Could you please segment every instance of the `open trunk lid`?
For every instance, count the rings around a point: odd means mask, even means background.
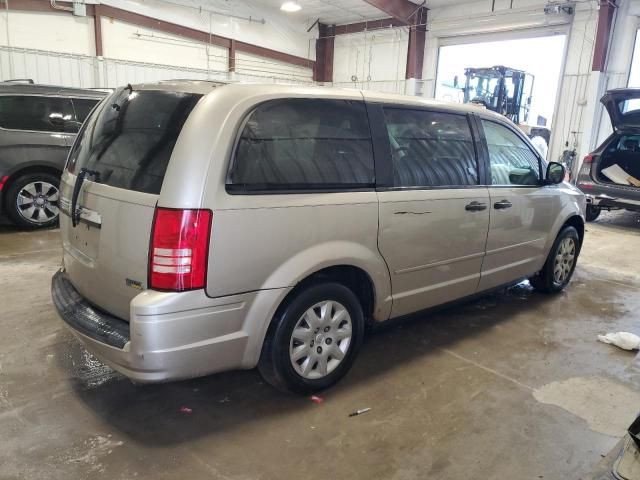
[[[608,111],[614,130],[620,130],[631,127],[640,127],[640,89],[634,89],[626,88],[624,89],[615,89],[607,91],[600,101]]]
[[[117,90],[97,107],[82,128],[70,153],[61,185],[61,228],[64,252],[64,266],[71,283],[87,300],[102,309],[125,320],[129,319],[130,300],[147,287],[149,245],[155,209],[166,170],[174,147],[185,121],[200,98],[200,94],[162,90],[135,90],[129,87]]]

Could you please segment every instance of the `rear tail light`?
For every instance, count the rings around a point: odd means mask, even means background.
[[[0,178],[0,190],[1,192],[3,188],[7,181],[8,181],[9,177],[10,176],[4,176]]]
[[[149,259],[149,288],[158,290],[177,291],[200,289],[206,287],[206,278],[208,258],[208,249],[213,215],[210,210],[196,209],[178,209],[156,208],[152,232]]]
[[[590,154],[584,157],[581,168],[580,169],[579,175],[584,176],[590,176],[591,166],[594,160],[594,157]]]

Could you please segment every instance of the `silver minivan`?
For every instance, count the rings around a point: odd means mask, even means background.
[[[557,293],[567,285],[575,268],[584,233],[584,194],[563,181],[565,168],[555,163],[546,164],[521,132],[502,116],[474,107],[445,104],[419,98],[306,86],[223,84],[185,81],[129,86],[117,90],[96,108],[83,126],[70,153],[61,183],[63,265],[52,281],[52,297],[60,315],[86,348],[106,363],[139,383],[194,377],[226,370],[258,368],[266,380],[280,388],[301,393],[327,388],[345,374],[354,361],[368,326],[527,279],[538,290]]]

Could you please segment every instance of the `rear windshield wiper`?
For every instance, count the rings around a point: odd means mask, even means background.
[[[75,228],[78,224],[80,219],[81,209],[76,209],[77,202],[82,185],[87,175],[90,175],[94,177],[96,181],[99,179],[99,172],[94,170],[90,170],[82,167],[76,179],[72,196],[71,207],[71,214],[72,226]]]

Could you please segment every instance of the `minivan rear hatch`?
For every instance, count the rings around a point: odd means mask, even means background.
[[[61,228],[64,252],[64,266],[71,283],[89,302],[106,311],[125,320],[129,319],[130,300],[147,287],[148,263],[148,251],[155,209],[165,174],[176,142],[185,122],[202,94],[159,89],[138,89],[128,86],[117,90],[97,106],[83,126],[69,155],[61,186]]]
[[[633,127],[640,127],[640,89],[634,89],[626,88],[624,89],[615,89],[607,91],[601,100],[608,112],[611,120],[612,125],[615,130],[621,130]]]

